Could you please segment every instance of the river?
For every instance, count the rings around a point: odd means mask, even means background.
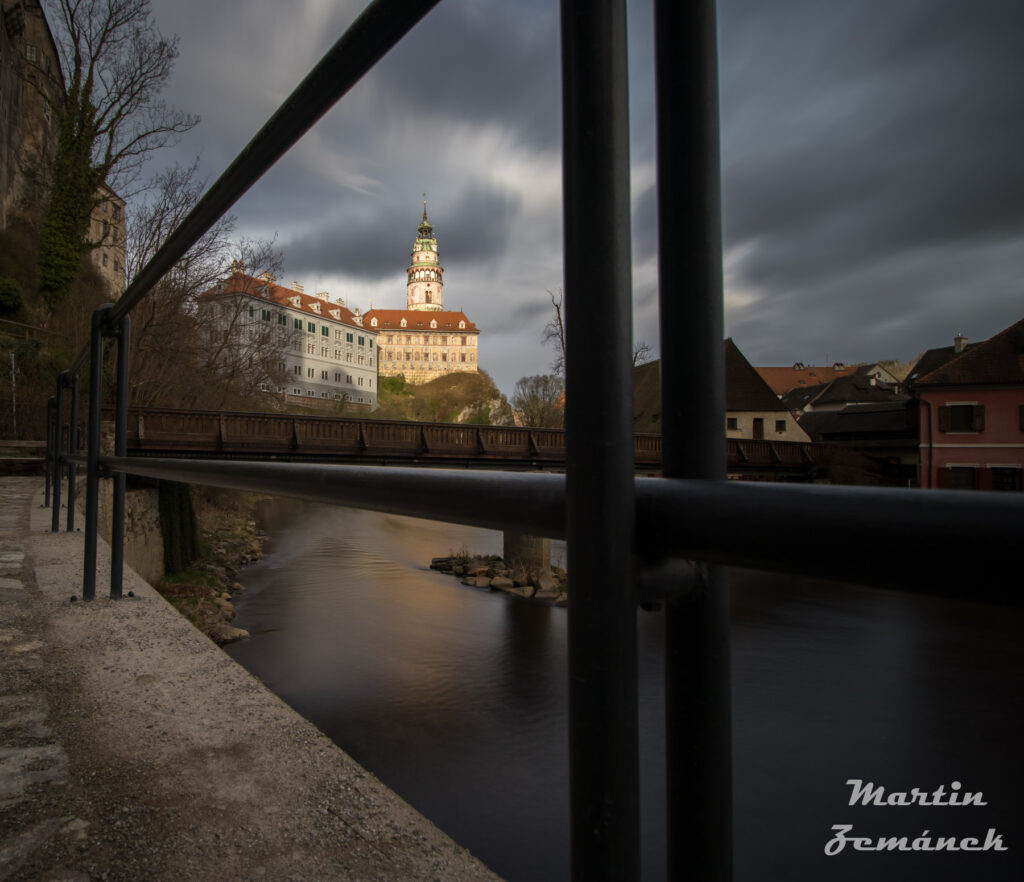
[[[736,879],[802,882],[907,879],[1024,879],[1020,744],[1024,729],[1024,613],[794,578],[737,572],[732,575],[732,610]],[[533,882],[568,879],[566,610],[474,589],[428,569],[430,558],[461,550],[500,554],[500,533],[355,510],[279,501],[267,505],[262,516],[271,538],[266,559],[242,572],[235,624],[252,631],[252,639],[227,647],[230,654],[425,815],[510,881]],[[664,879],[664,850],[661,616],[639,612],[644,879]],[[921,853],[855,851],[852,843],[830,858],[823,850],[837,824],[854,825],[848,836],[909,836],[981,837],[994,828],[1008,851]],[[850,805],[853,778],[896,791],[950,789],[983,793],[984,806]]]

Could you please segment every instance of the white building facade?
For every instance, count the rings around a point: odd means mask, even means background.
[[[378,352],[376,331],[365,328],[361,316],[345,307],[341,299],[332,301],[326,291],[310,295],[296,282],[289,288],[279,285],[270,273],[257,278],[247,275],[236,265],[232,275],[203,297],[203,308],[221,322],[231,321],[230,335],[235,346],[259,347],[265,353],[272,348],[277,367],[260,387],[262,391],[280,396],[286,401],[308,404],[344,403],[370,412],[377,407]]]

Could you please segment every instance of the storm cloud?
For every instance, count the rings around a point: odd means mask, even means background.
[[[1007,0],[917,0],[822,3],[817,0],[721,0],[718,11],[727,331],[755,364],[914,357],[923,348],[946,344],[955,330],[981,340],[1024,315],[1020,279],[1024,274],[1024,6]],[[350,305],[402,306],[404,274],[426,191],[446,273],[446,302],[484,327],[482,363],[508,392],[518,377],[545,371],[552,358],[539,339],[551,309],[546,290],[562,287],[560,70],[557,3],[444,0],[234,208],[242,233],[278,237],[288,277],[343,293]],[[186,0],[153,0],[154,15],[161,28],[181,34],[181,59],[167,98],[204,122],[158,162],[188,161],[198,153],[212,181],[362,9],[358,2],[249,0],[241,17],[234,7]],[[657,308],[652,15],[650,0],[629,4],[635,337],[656,341]]]

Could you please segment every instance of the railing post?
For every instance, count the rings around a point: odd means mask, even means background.
[[[726,479],[725,415],[716,20],[715,0],[655,0],[658,207],[662,377],[663,469],[666,478]],[[728,599],[724,569],[705,565],[695,588],[666,606],[666,700],[668,879],[726,882],[732,878],[732,798]],[[685,332],[687,346],[677,345]]]
[[[56,424],[56,399],[52,395],[47,402],[47,428],[46,435],[45,478],[44,507],[50,507],[51,501],[51,483],[54,472],[54,461],[55,445],[54,428]]]
[[[114,455],[118,457],[126,457],[127,445],[127,420],[129,384],[130,340],[130,315],[126,314],[120,319],[115,335],[118,341],[116,375],[115,428]],[[126,478],[125,472],[115,471],[113,477],[110,594],[111,599],[120,599],[122,595],[124,551],[125,500]]]
[[[573,880],[633,880],[640,876],[640,852],[636,618],[637,612],[634,553],[634,484],[632,451],[631,300],[629,158],[626,13],[624,0],[562,0],[563,180],[567,357],[566,372],[566,512],[569,570],[574,576],[568,611],[571,870]]]
[[[103,354],[103,333],[106,314],[114,304],[106,303],[97,307],[91,317],[90,343],[89,408],[87,436],[87,466],[85,527],[83,563],[83,600],[90,601],[95,598],[98,530],[99,456],[101,423]]]
[[[71,378],[71,403],[68,441],[69,453],[75,456],[79,451],[79,435],[77,427],[79,416],[79,378],[76,372]],[[72,462],[68,462],[68,479],[66,532],[74,532],[75,526],[76,491],[77,465]]]
[[[55,396],[54,463],[53,506],[51,516],[51,533],[59,532],[60,526],[61,489],[63,475],[63,391],[69,371],[63,371],[58,375]]]

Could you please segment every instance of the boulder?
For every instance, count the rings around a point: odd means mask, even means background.
[[[231,626],[224,622],[219,622],[212,626],[207,635],[216,643],[221,645],[248,638],[250,636],[248,631]]]
[[[514,587],[514,582],[510,579],[503,575],[498,575],[491,579],[489,583],[490,588],[498,590],[508,590]]]

